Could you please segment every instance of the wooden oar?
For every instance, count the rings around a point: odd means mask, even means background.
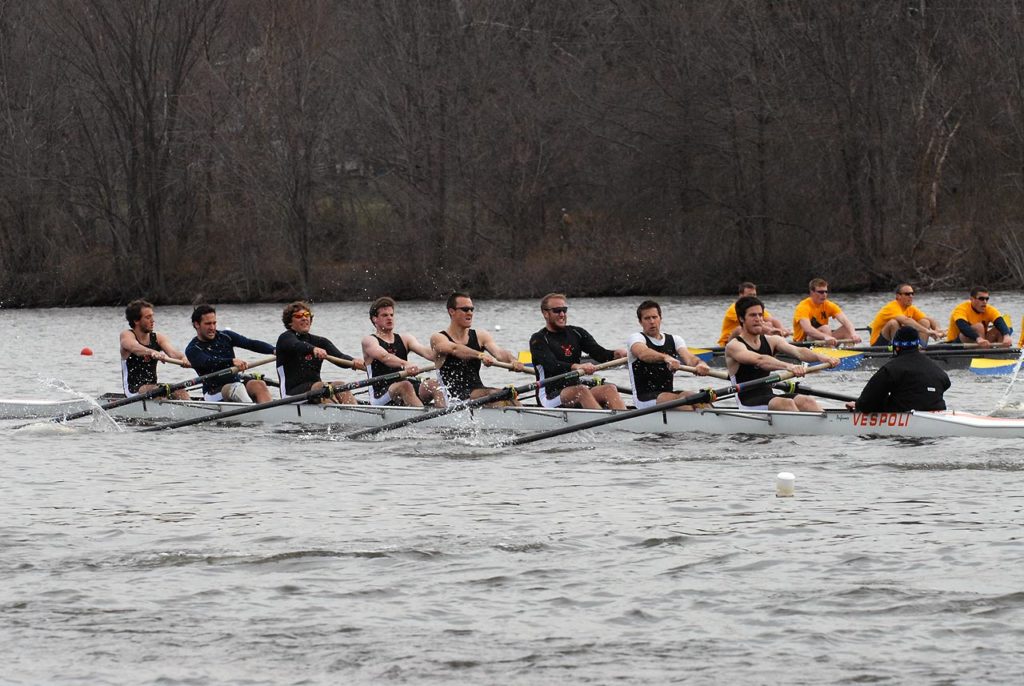
[[[282,405],[299,403],[339,392],[349,391],[383,381],[389,382],[398,380],[415,375],[403,370],[399,372],[373,377],[341,385],[326,384],[322,387],[296,396],[290,396],[260,404],[256,404],[222,412],[214,412],[206,416],[187,419],[144,429],[141,431],[159,431],[179,428],[212,421],[218,421]],[[429,365],[418,370],[416,374],[424,373],[436,369],[435,365]]]
[[[856,401],[858,397],[850,395],[810,388],[790,379],[779,383],[773,384],[774,388],[781,390],[788,394],[800,394],[819,397],[841,401]]]
[[[709,369],[707,376],[725,380],[730,378],[729,374],[726,370],[720,369]],[[695,367],[685,365],[681,365],[680,370],[688,372],[695,376],[699,376]]]
[[[565,434],[627,420],[632,418],[663,411],[689,404],[714,402],[719,399],[737,394],[745,390],[767,384],[771,384],[786,380],[794,376],[792,372],[780,371],[761,378],[724,387],[720,389],[707,389],[670,401],[639,409],[616,413],[609,416],[574,425],[569,425],[555,429],[516,438],[504,445],[521,445]],[[807,368],[805,373],[812,373],[831,367],[830,363],[821,363]]]
[[[525,368],[521,370],[515,370],[513,363],[504,362],[499,360],[495,360],[491,366],[502,368],[506,369],[510,371],[518,371],[519,373],[532,374],[534,373],[532,368]]]
[[[582,370],[578,369],[519,386],[504,388],[489,395],[434,410],[376,427],[367,428],[348,434],[346,438],[353,439],[378,433],[429,420],[441,416],[466,410],[502,400],[510,396],[516,396],[536,389],[540,389],[553,382],[575,378],[586,374]],[[604,369],[625,364],[627,358],[619,358],[596,366],[596,370]]]
[[[234,366],[173,384],[161,385],[145,393],[133,395],[107,403],[96,408],[76,412],[55,417],[50,420],[56,422],[69,421],[90,415],[97,409],[105,411],[128,405],[133,403],[166,395],[170,396],[174,391],[191,388],[207,381],[221,376],[237,374],[241,371],[238,367]],[[273,362],[277,357],[269,356],[247,365],[247,369],[252,368]],[[181,365],[180,361],[174,359],[174,363]]]

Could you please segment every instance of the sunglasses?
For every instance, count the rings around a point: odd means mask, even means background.
[[[545,310],[556,314],[564,314],[568,312],[568,307],[555,307],[553,308],[545,308]]]
[[[465,313],[471,313],[475,311],[475,307],[473,306],[464,306],[460,307],[456,307],[452,309],[461,311]]]
[[[814,292],[818,294],[827,294],[830,292],[826,289],[824,290],[815,290]]]
[[[980,301],[988,301],[990,300],[990,296],[977,296],[974,298]]]
[[[906,296],[911,296],[915,295],[915,292],[913,291],[909,291],[911,292],[900,292],[899,295]]]
[[[302,319],[307,318],[312,320],[313,316],[312,312],[306,311],[294,312],[291,318],[296,319]]]

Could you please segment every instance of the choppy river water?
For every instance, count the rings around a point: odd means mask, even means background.
[[[485,433],[448,439],[421,427],[375,441],[353,442],[331,434],[246,426],[202,426],[149,435],[86,421],[69,433],[7,420],[0,430],[0,683],[50,684],[589,683],[825,683],[1020,684],[1024,678],[1023,442],[956,439],[932,440],[576,434],[519,448],[495,448]],[[90,395],[119,389],[116,341],[123,324],[118,308],[0,311],[5,336],[3,397],[64,398],[56,384]],[[589,328],[606,346],[620,346],[635,327],[636,298],[571,300],[570,321]],[[535,301],[478,301],[477,323],[512,350],[522,349],[541,322]],[[665,298],[665,329],[705,346],[715,340],[726,298]],[[317,305],[314,329],[352,353],[369,328],[364,302]],[[1009,380],[955,371],[949,406],[989,413],[1004,394]],[[221,306],[220,326],[273,342],[280,329],[280,305]],[[442,303],[399,303],[398,328],[425,338],[448,323]],[[192,334],[186,307],[160,307],[156,326],[183,347]],[[888,296],[837,296],[857,325],[865,325]],[[820,374],[814,384],[856,394],[867,372]],[[920,308],[944,318],[961,295],[943,292],[918,298]],[[992,303],[1015,317],[1024,313],[1024,293],[996,294]],[[774,477],[781,470],[796,474],[796,498],[775,498]],[[788,316],[799,296],[766,297],[770,309]],[[1024,381],[1008,396],[1006,413],[1023,415]],[[183,380],[186,372],[161,366],[163,380]],[[508,383],[507,372],[489,372],[494,383]]]

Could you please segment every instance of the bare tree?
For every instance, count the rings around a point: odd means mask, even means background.
[[[113,239],[119,272],[139,274],[138,285],[158,297],[166,296],[166,274],[169,267],[165,242],[168,231],[188,218],[170,205],[175,165],[185,162],[176,158],[183,133],[180,127],[182,100],[195,64],[200,57],[199,37],[216,29],[223,9],[223,0],[182,0],[173,3],[155,2],[122,3],[115,0],[84,0],[75,4],[57,2],[51,6],[52,26],[66,68],[77,76],[74,115],[78,121],[80,145],[79,162],[92,171],[79,180],[82,203],[98,214],[98,219],[106,223]],[[133,259],[141,246],[142,261]]]

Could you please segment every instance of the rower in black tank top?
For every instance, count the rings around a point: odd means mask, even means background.
[[[395,342],[388,342],[373,333],[373,336],[384,350],[404,360],[408,360],[408,350],[400,335],[394,334]],[[377,359],[373,359],[369,368],[369,376],[374,377],[381,376],[401,371],[401,367],[390,367]],[[376,382],[372,384],[373,393],[375,398],[380,398],[387,392],[389,387],[395,380]],[[410,379],[414,386],[418,386],[418,380]]]
[[[738,400],[743,406],[750,407],[766,406],[774,396],[771,387],[767,385],[761,385],[738,393]],[[753,365],[749,365],[740,363],[734,376],[736,384],[766,377],[770,372]],[[754,349],[741,336],[737,339],[750,351],[761,355],[774,356],[774,352],[766,336],[760,336],[761,342],[759,348]]]
[[[145,385],[157,385],[157,360],[151,357],[147,358],[132,353],[122,361],[124,386],[126,394],[137,393],[139,388]],[[163,352],[157,341],[157,334],[151,331],[149,343],[138,342],[146,347],[158,352]]]
[[[673,392],[674,374],[667,364],[661,362],[657,363],[648,363],[638,359],[634,359],[630,367],[630,374],[635,394],[637,400],[644,401],[655,400],[661,392]],[[645,334],[641,333],[648,347],[655,351],[678,359],[677,347],[671,334],[664,334],[664,340],[661,345],[657,345]]]
[[[465,400],[470,398],[472,390],[485,387],[480,377],[481,360],[477,359],[467,360],[459,358],[454,355],[448,355],[444,363],[439,369],[440,378],[449,396],[456,399]],[[480,352],[484,352],[478,341],[475,329],[469,329],[467,347]],[[451,342],[456,343],[446,331],[440,331]]]

